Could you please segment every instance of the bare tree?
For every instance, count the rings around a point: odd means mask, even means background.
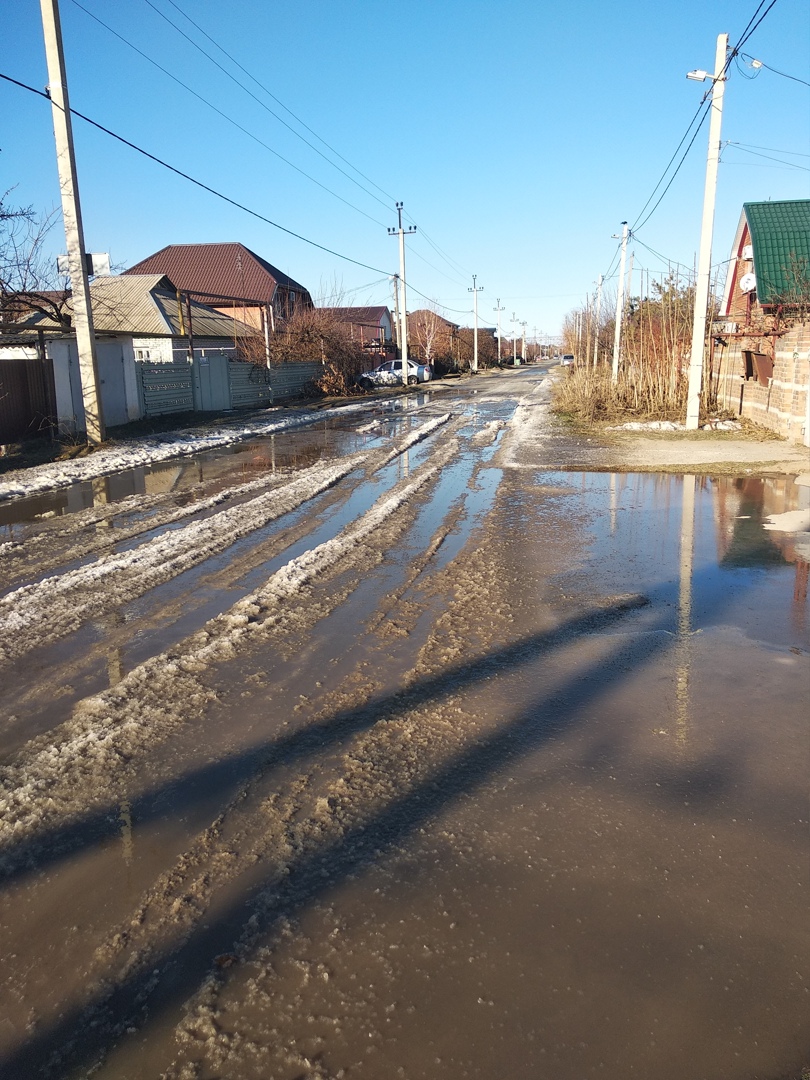
[[[3,321],[16,321],[32,313],[42,314],[62,328],[70,329],[72,321],[69,309],[70,293],[68,279],[58,275],[53,260],[46,254],[46,239],[59,218],[58,209],[38,216],[31,207],[14,207],[8,202],[9,191],[0,198],[0,316]]]

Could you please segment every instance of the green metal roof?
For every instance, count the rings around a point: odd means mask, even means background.
[[[797,275],[804,280],[805,290],[810,279],[810,200],[787,200],[750,203],[743,204],[752,240],[758,302],[766,305],[785,300],[789,303],[792,295],[797,296],[802,287]]]

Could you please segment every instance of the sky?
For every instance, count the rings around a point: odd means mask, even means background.
[[[476,275],[480,324],[494,326],[499,305],[504,333],[525,321],[528,338],[555,338],[566,313],[584,304],[601,273],[614,290],[620,223],[638,224],[630,240],[637,294],[642,268],[654,279],[678,263],[693,267],[699,242],[708,133],[705,123],[660,203],[654,206],[685,148],[671,161],[709,85],[685,79],[687,70],[713,68],[718,33],[738,42],[755,13],[765,16],[729,67],[725,98],[712,262],[727,260],[744,201],[810,198],[810,5],[805,1],[680,0],[678,4],[623,3],[450,0],[259,2],[255,0],[60,0],[71,107],[252,212],[237,208],[75,117],[74,132],[86,246],[127,267],[171,243],[239,241],[302,284],[325,303],[393,305],[391,277],[399,268],[396,201],[404,202],[404,224],[417,226],[405,243],[409,310],[431,305],[460,325],[473,325],[473,279]],[[12,189],[7,201],[47,213],[60,203],[49,101],[0,79],[0,192]],[[0,73],[41,91],[48,82],[39,4],[34,0],[3,0]],[[65,249],[59,226],[47,238],[54,256]]]

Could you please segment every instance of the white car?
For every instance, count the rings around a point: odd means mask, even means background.
[[[363,373],[357,377],[358,385],[364,389],[372,389],[376,387],[401,385],[402,361],[388,361],[369,371]],[[430,381],[433,377],[432,366],[423,364],[419,364],[409,359],[407,381],[409,385]]]
[[[562,366],[572,366],[575,362],[575,358],[573,354],[564,354],[561,358],[560,362]]]

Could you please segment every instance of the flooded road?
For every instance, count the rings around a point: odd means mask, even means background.
[[[198,460],[163,463],[154,473],[108,480],[99,497],[63,490],[7,512],[0,558],[1,947],[0,1074],[6,1076],[285,1080],[475,1078],[797,1080],[810,1061],[807,1031],[807,702],[810,696],[808,488],[791,478],[590,472],[567,469],[569,437],[550,419],[544,373],[527,369],[393,402]]]

